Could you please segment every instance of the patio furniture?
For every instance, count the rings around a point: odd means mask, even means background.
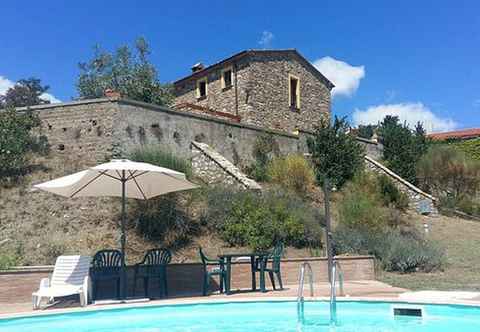
[[[221,259],[216,260],[208,258],[203,252],[201,248],[199,248],[199,252],[203,266],[203,295],[206,296],[209,288],[210,280],[213,276],[218,276],[220,285],[220,291],[222,294],[224,290],[224,286],[226,282],[226,273],[224,263]]]
[[[255,266],[257,261],[267,254],[263,252],[253,252],[251,253],[239,253],[225,254],[219,255],[220,260],[222,261],[225,267],[225,292],[227,295],[231,294],[231,266],[233,258],[240,258],[243,260],[248,257],[250,262],[251,269],[252,285],[252,291],[256,291],[256,282],[255,273],[256,271]],[[260,274],[260,289],[265,293],[265,284],[264,275]]]
[[[92,301],[96,299],[98,295],[98,285],[99,281],[104,281],[111,280],[116,281],[116,297],[120,298],[121,293],[120,290],[122,263],[122,253],[118,250],[110,249],[102,250],[97,252],[94,256],[90,273],[93,285]]]
[[[48,298],[50,302],[56,297],[60,297],[78,294],[80,298],[80,302],[82,306],[86,306],[88,302],[89,289],[89,277],[90,257],[76,255],[78,256],[59,256],[56,261],[53,273],[51,279],[47,278],[43,278],[40,282],[40,286],[38,291],[32,294],[33,309],[39,309],[43,298]]]
[[[281,290],[283,289],[283,285],[281,277],[281,259],[283,252],[284,247],[282,243],[278,243],[271,252],[257,259],[254,269],[255,271],[260,273],[260,278],[261,282],[265,283],[265,272],[268,272],[272,285],[273,289],[276,290],[275,279],[276,275]],[[266,289],[262,287],[262,292],[266,292]],[[268,267],[269,260],[271,263],[270,267]]]
[[[160,296],[168,296],[167,278],[166,269],[168,263],[170,263],[172,256],[170,250],[161,248],[148,250],[141,262],[135,265],[134,276],[134,296],[136,290],[137,278],[143,278],[144,291],[145,297],[148,297],[148,287],[150,278],[158,278],[160,286]]]

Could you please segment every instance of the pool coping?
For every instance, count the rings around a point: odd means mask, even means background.
[[[64,308],[14,313],[0,314],[0,322],[6,320],[18,318],[28,318],[75,313],[102,311],[124,309],[142,308],[172,306],[192,305],[199,304],[217,304],[240,303],[277,302],[296,302],[298,297],[287,297],[241,298],[233,298],[229,299],[223,298],[211,299],[213,298],[197,299],[176,299],[154,300],[145,302],[110,304],[90,305],[86,307]],[[423,300],[419,299],[414,301],[395,297],[360,297],[346,296],[337,298],[337,302],[343,302],[392,303],[396,303],[416,305],[443,305],[473,307],[480,307],[480,301],[456,300]],[[305,297],[305,302],[312,302],[316,301],[323,302],[327,302],[331,299],[327,296],[320,296],[318,297]]]

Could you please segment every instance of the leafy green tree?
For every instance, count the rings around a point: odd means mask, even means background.
[[[41,95],[46,92],[50,88],[47,85],[43,86],[40,79],[35,78],[31,77],[31,78],[19,80],[14,86],[8,89],[4,96],[0,96],[0,108],[13,107],[20,107],[31,106],[41,104],[47,104],[51,101],[41,98]]]
[[[380,140],[383,145],[383,157],[388,167],[405,179],[412,183],[417,183],[416,174],[416,166],[421,157],[425,154],[428,149],[428,142],[425,131],[421,123],[417,123],[414,132],[405,124],[401,124],[398,117],[387,115],[381,123],[378,129]]]
[[[330,184],[340,188],[357,173],[357,171],[363,168],[364,148],[357,143],[354,136],[349,134],[349,126],[344,117],[341,119],[335,117],[333,124],[327,121],[322,121],[315,131],[314,136],[308,138],[307,143],[309,150],[312,155],[312,160],[315,167],[317,181],[322,185],[325,178],[329,179]]]
[[[376,125],[359,125],[358,128],[357,132],[358,136],[363,138],[370,139],[373,137],[375,129],[376,129]]]
[[[37,115],[30,111],[19,112],[12,107],[9,107],[0,113],[0,179],[11,178],[16,178],[24,172],[28,158],[28,152],[31,150],[34,139],[31,134],[31,129],[39,125],[40,121]]]
[[[124,97],[136,100],[159,105],[168,105],[173,101],[172,86],[160,83],[156,69],[148,60],[150,53],[149,45],[144,38],[137,38],[133,53],[128,46],[119,47],[114,54],[104,51],[97,45],[95,49],[93,58],[87,62],[79,63],[80,73],[77,84],[77,89],[81,98],[96,98],[103,97],[106,89],[111,89],[119,93]]]

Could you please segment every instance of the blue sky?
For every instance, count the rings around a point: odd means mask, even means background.
[[[0,40],[0,89],[21,78],[36,76],[51,87],[50,94],[64,102],[76,97],[75,82],[79,71],[76,63],[90,59],[92,52],[92,46],[97,43],[110,50],[125,43],[132,43],[137,36],[144,36],[150,43],[152,50],[151,59],[158,69],[161,81],[172,81],[187,74],[191,65],[199,61],[210,64],[241,50],[256,48],[296,48],[337,84],[332,107],[334,114],[348,116],[353,123],[375,122],[387,113],[398,114],[411,124],[420,119],[425,122],[428,130],[438,131],[480,126],[480,1],[310,1],[169,1],[163,4],[159,1],[82,1],[74,2],[60,1],[2,1],[0,9],[4,31]]]

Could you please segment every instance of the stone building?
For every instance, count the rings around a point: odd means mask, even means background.
[[[330,111],[330,92],[334,85],[324,76],[307,60],[294,49],[286,50],[251,50],[243,51],[205,68],[201,63],[192,66],[192,74],[174,82],[176,99],[175,100],[175,109],[193,112],[198,112],[252,125],[289,132],[300,130],[311,130],[323,117],[329,117]]]

